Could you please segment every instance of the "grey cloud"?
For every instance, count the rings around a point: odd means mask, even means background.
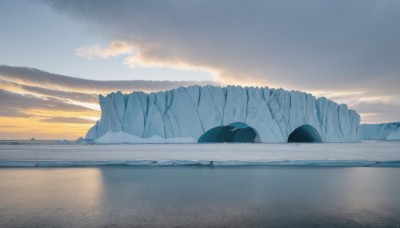
[[[82,106],[66,103],[61,100],[54,98],[50,98],[42,99],[34,96],[28,95],[23,95],[7,91],[0,89],[0,116],[13,117],[26,117],[32,115],[26,112],[30,109],[37,109],[53,111],[59,111],[82,112],[87,112],[96,113],[99,112]]]
[[[369,115],[362,117],[362,122],[367,123],[381,123],[383,119],[387,120],[384,122],[398,122],[399,120],[399,106],[397,105],[387,104],[375,103],[371,104],[371,103],[362,102],[351,106],[351,108],[356,110],[360,113],[371,114],[373,115]]]
[[[53,118],[49,118],[41,120],[42,122],[46,122],[63,123],[70,123],[87,124],[93,124],[95,121],[87,119],[75,117],[51,117]]]
[[[45,94],[54,94],[58,93],[59,96],[69,97],[72,96],[82,96],[78,94],[68,94],[61,92],[64,90],[77,91],[81,91],[89,93],[97,92],[98,93],[107,93],[120,90],[123,91],[132,91],[136,90],[153,91],[167,90],[181,86],[186,86],[198,84],[200,85],[213,84],[216,83],[204,81],[203,82],[187,81],[147,81],[143,80],[107,81],[91,80],[55,74],[50,73],[33,68],[21,67],[14,67],[2,65],[0,67],[0,78],[16,83],[26,84],[37,87],[46,87],[52,89],[41,89],[29,87],[24,87],[26,88],[35,90]]]
[[[0,79],[0,86],[3,85],[8,85],[17,88],[19,88],[25,91],[34,93],[46,96],[48,96],[71,100],[76,101],[91,103],[97,103],[98,101],[98,94],[94,94],[75,92],[56,90],[50,89],[34,86],[30,86],[3,80]]]
[[[122,0],[117,1],[97,0],[78,1],[44,0],[51,8],[64,13],[74,19],[83,21],[94,31],[111,41],[116,40],[126,41],[139,48],[142,55],[151,60],[183,62],[195,66],[206,66],[220,71],[219,79],[227,83],[234,81],[240,83],[255,82],[292,89],[307,90],[356,91],[383,96],[399,95],[400,73],[400,31],[397,27],[400,22],[400,1],[394,0],[379,1],[363,0],[349,0],[326,1],[316,0],[294,1],[289,0],[275,1],[235,1],[227,0],[215,1],[211,0],[195,1],[166,0],[157,2]],[[400,119],[400,105],[390,109],[391,119],[395,118]]]
[[[375,103],[371,107],[371,103],[365,102],[361,102],[353,105],[358,111],[368,113],[374,113],[389,112],[396,113],[394,112],[397,107],[397,106],[391,104],[387,104]]]
[[[91,94],[75,92],[68,92],[64,91],[47,89],[39,87],[29,86],[25,85],[21,85],[21,88],[31,92],[36,92],[36,93],[48,96],[60,97],[61,98],[68,99],[76,101],[92,103],[97,103],[98,101],[98,95],[96,94]]]
[[[83,21],[100,34],[112,40],[123,40],[137,45],[148,58],[168,61],[172,59],[195,65],[211,67],[222,70],[221,79],[251,80],[299,89],[317,89],[321,88],[350,89],[356,88],[382,91],[383,86],[394,93],[394,83],[400,84],[400,30],[396,29],[400,20],[400,2],[395,0],[377,1],[353,0],[323,1],[317,0],[295,1],[239,1],[221,0],[190,1],[168,0],[155,3],[151,1],[134,1],[122,0],[118,1],[94,0],[82,1],[44,0],[53,8],[64,12],[76,19]]]

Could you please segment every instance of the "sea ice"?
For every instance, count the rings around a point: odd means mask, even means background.
[[[301,144],[296,143],[284,144],[264,144],[260,143],[254,144],[245,143],[195,144],[124,144],[102,145],[46,145],[40,144],[34,145],[30,144],[22,145],[0,145],[0,167],[13,167],[17,166],[36,167],[85,166],[119,165],[132,166],[163,166],[186,165],[225,166],[252,165],[264,165],[341,166],[400,166],[400,141],[367,141],[360,143],[317,143],[311,144],[307,143]]]

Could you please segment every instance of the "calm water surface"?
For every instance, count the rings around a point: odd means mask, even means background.
[[[314,227],[318,226],[329,227],[398,227],[400,223],[400,168],[380,168],[342,167],[338,168],[310,167],[222,167],[215,168],[202,167],[95,167],[87,168],[0,168],[0,227],[180,227]]]

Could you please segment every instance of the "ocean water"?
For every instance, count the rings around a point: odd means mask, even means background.
[[[283,227],[398,227],[400,223],[400,168],[378,167],[321,167],[293,166],[277,167],[204,167],[200,166],[168,167],[138,167],[104,166],[103,167],[37,168],[0,168],[0,227]]]

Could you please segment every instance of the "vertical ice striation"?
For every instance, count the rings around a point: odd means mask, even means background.
[[[125,95],[119,92],[99,97],[102,114],[100,120],[87,132],[86,139],[97,139],[109,131],[114,132],[123,132],[140,137],[147,138],[157,135],[163,138],[190,137],[198,139],[206,132],[212,128],[231,124],[237,122],[242,122],[255,129],[261,142],[270,143],[280,143],[287,142],[290,134],[297,129],[305,125],[310,126],[319,133],[323,142],[361,142],[360,116],[354,111],[348,109],[346,105],[339,105],[325,98],[316,98],[310,94],[297,91],[288,91],[281,89],[271,89],[267,88],[231,86],[226,87],[210,86],[193,86],[189,87],[180,87],[173,90],[148,94],[141,92],[135,92]]]

